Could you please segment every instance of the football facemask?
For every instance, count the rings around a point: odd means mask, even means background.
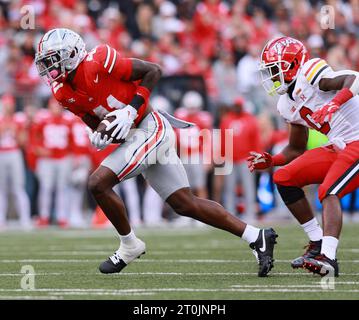
[[[52,82],[57,80],[66,74],[65,63],[67,57],[61,58],[64,54],[59,51],[54,52],[50,52],[45,55],[38,56],[35,61],[36,66],[39,74],[45,81],[51,84]]]
[[[86,54],[85,45],[81,37],[76,33],[68,29],[59,28],[48,31],[42,38],[39,43],[37,52],[35,58],[35,62],[39,75],[49,84],[57,80],[64,80],[69,73],[76,69],[80,62],[85,58]]]
[[[291,64],[285,61],[281,61],[277,62],[269,63],[265,64],[263,61],[259,69],[261,76],[262,84],[264,88],[269,95],[273,95],[276,93],[282,95],[286,93],[290,84],[285,83],[284,74],[286,72],[290,69]]]

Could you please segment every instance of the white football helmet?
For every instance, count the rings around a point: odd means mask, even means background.
[[[82,38],[78,34],[71,30],[63,28],[57,28],[49,31],[43,36],[39,42],[35,58],[35,63],[40,76],[46,80],[50,84],[57,80],[64,80],[70,72],[76,69],[76,68],[85,57],[87,53],[85,48],[85,44]]]

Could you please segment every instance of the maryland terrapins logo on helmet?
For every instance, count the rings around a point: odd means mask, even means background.
[[[262,50],[261,57],[260,69],[263,85],[266,91],[270,94],[277,92],[279,94],[285,94],[289,86],[296,79],[300,69],[309,58],[308,52],[302,42],[293,38],[287,37],[280,37],[269,41]]]

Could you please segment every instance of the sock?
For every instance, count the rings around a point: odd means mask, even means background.
[[[255,242],[257,239],[259,235],[260,229],[252,226],[248,224],[247,225],[242,235],[242,239],[248,242],[249,244]]]
[[[336,252],[339,240],[334,237],[330,236],[323,236],[322,241],[321,254],[323,254],[330,259],[334,260],[336,257]]]
[[[126,246],[134,246],[137,239],[136,235],[135,234],[131,228],[131,232],[129,234],[125,235],[120,235],[121,244],[125,245]]]
[[[318,241],[322,239],[323,237],[323,232],[316,218],[314,218],[309,221],[301,225],[311,241]]]

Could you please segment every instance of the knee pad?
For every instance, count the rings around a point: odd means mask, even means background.
[[[301,199],[305,197],[305,195],[302,189],[298,187],[289,186],[277,185],[278,192],[279,192],[283,201],[286,205],[289,205],[296,202]]]

